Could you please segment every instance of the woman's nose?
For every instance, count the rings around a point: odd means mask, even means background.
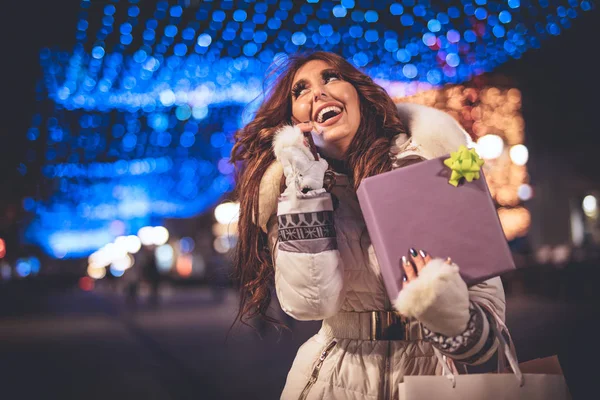
[[[322,87],[318,86],[313,88],[313,100],[316,101],[322,98],[326,97],[326,94]]]

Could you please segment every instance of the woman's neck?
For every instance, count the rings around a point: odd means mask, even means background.
[[[327,161],[329,165],[335,172],[347,175],[351,177],[352,176],[350,167],[346,160],[341,160],[333,158],[325,157],[324,157],[326,161]]]

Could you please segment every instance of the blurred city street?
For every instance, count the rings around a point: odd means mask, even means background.
[[[232,325],[240,306],[235,286],[241,283],[257,298],[267,292],[254,289],[271,273],[267,260],[268,240],[259,227],[264,208],[263,181],[276,154],[268,154],[281,126],[298,119],[292,109],[300,94],[325,87],[311,102],[310,120],[323,126],[308,135],[326,160],[331,145],[350,144],[331,156],[330,169],[357,178],[374,164],[373,174],[431,156],[416,127],[422,124],[392,108],[369,103],[378,89],[365,89],[371,80],[401,109],[408,103],[442,111],[469,135],[471,148],[486,162],[475,169],[470,157],[460,166],[468,183],[482,171],[498,220],[517,269],[502,275],[507,301],[507,321],[521,362],[557,355],[574,399],[595,399],[598,364],[600,253],[600,139],[596,118],[600,85],[593,72],[600,19],[596,2],[588,0],[475,0],[434,2],[407,0],[261,1],[135,0],[3,1],[2,89],[5,97],[0,135],[0,157],[3,189],[0,198],[0,400],[278,399],[299,346],[318,331],[321,321],[299,322],[282,313],[273,290],[270,314],[290,327],[286,330],[253,320],[252,326]],[[290,56],[317,51],[340,55],[360,82],[332,63],[311,86],[293,70]],[[332,119],[350,108],[317,104],[334,90],[339,81],[347,81],[349,93],[359,92],[359,123],[344,129],[346,118]],[[474,210],[469,202],[454,203],[439,195],[446,203],[426,213],[458,217]],[[487,257],[490,251],[480,234],[491,227],[478,222],[468,236]],[[423,204],[402,204],[390,193],[405,218],[423,214]],[[494,357],[483,365],[469,368],[470,374],[496,370]],[[344,132],[345,139],[326,139],[324,126]],[[390,159],[370,156],[387,142]],[[405,131],[413,143],[398,145]],[[407,120],[384,129],[396,116]],[[279,79],[285,90],[274,90]]]
[[[292,333],[284,331],[280,336],[272,327],[264,331],[262,340],[251,328],[236,326],[225,343],[226,335],[237,310],[237,294],[231,289],[216,290],[204,287],[178,288],[162,287],[160,305],[153,307],[143,290],[137,306],[127,305],[124,297],[104,286],[90,292],[72,289],[61,292],[44,292],[37,289],[35,296],[28,295],[26,287],[8,287],[0,292],[0,379],[5,399],[238,399],[278,399],[297,348],[319,328],[320,322],[291,322]],[[591,305],[554,296],[522,295],[507,287],[507,323],[514,337],[520,361],[558,354],[573,394],[578,391],[589,370],[585,366],[584,352],[590,345],[580,333],[591,327]],[[471,372],[493,370],[493,360],[482,367],[469,369]]]
[[[110,293],[73,291],[51,295],[35,304],[27,304],[22,317],[6,316],[0,320],[0,381],[9,398],[32,399],[58,398],[63,399],[141,399],[234,398],[267,399],[277,397],[282,388],[297,347],[317,329],[318,322],[295,325],[294,335],[285,334],[277,344],[277,333],[271,332],[262,340],[249,328],[233,330],[230,338],[225,344],[225,336],[235,316],[237,301],[235,293],[227,290],[224,297],[216,299],[211,290],[191,289],[165,295],[163,304],[158,309],[142,304],[134,311],[127,311],[122,299]],[[35,307],[44,304],[44,309]]]

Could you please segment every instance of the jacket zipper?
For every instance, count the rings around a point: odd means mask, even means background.
[[[307,397],[310,390],[318,378],[319,372],[326,358],[330,353],[330,352],[337,343],[338,341],[334,340],[330,342],[321,354],[315,366],[314,367],[310,378],[300,395],[298,400],[305,400]]]

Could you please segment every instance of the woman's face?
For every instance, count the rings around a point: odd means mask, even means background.
[[[312,134],[315,144],[324,155],[338,159],[342,158],[358,129],[360,122],[360,107],[358,93],[352,84],[341,79],[340,74],[324,61],[318,60],[313,60],[302,66],[294,76],[292,87],[292,116],[296,119],[295,123],[311,121],[314,127]]]

